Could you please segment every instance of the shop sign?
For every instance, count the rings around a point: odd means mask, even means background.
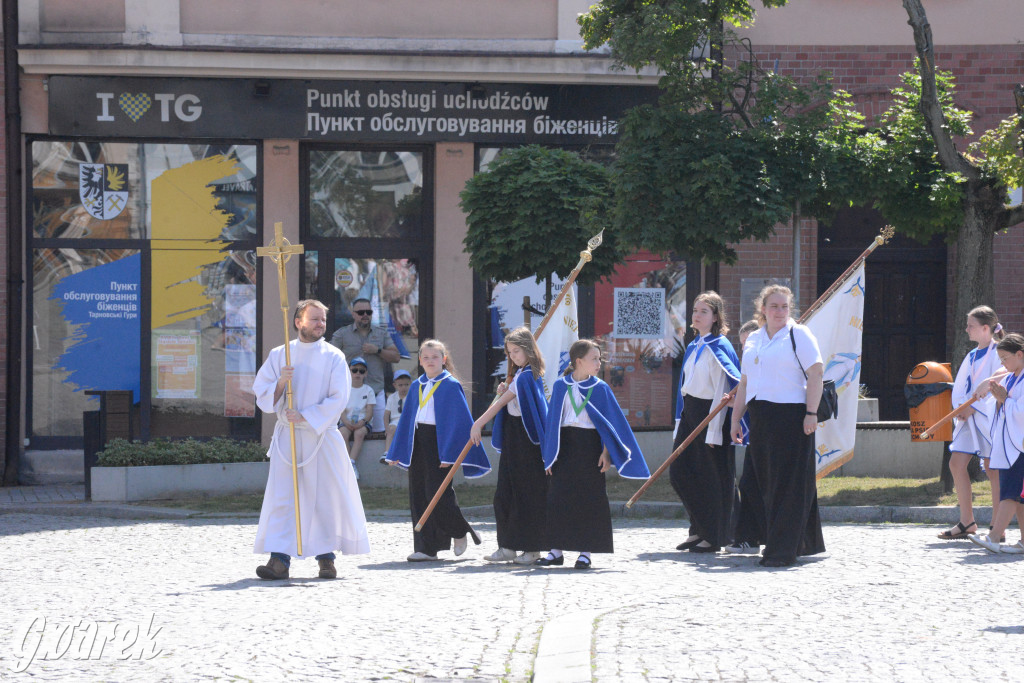
[[[629,108],[656,100],[657,89],[649,86],[339,81],[79,77],[53,76],[48,80],[50,134],[111,137],[202,137],[299,139],[330,141],[457,141],[499,143],[586,144],[616,140],[619,120]]]

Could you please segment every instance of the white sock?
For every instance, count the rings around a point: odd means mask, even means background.
[[[563,553],[560,549],[551,549],[545,559],[552,560],[562,557]]]
[[[581,552],[579,558],[579,560],[585,560],[589,565],[591,562],[591,553],[589,552]]]

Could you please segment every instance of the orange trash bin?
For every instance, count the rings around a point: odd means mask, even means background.
[[[920,434],[952,411],[952,376],[950,363],[927,361],[917,365],[907,377],[905,391],[908,406],[912,441],[952,441],[953,421],[946,424],[933,434],[931,438],[926,440],[919,439]]]

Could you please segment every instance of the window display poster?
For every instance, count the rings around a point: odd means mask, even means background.
[[[199,361],[200,345],[200,335],[196,331],[153,330],[153,371],[154,375],[153,390],[153,398],[162,398],[197,399],[200,395],[200,365]]]
[[[661,427],[673,424],[673,376],[672,357],[654,354],[651,342],[642,340],[619,340],[611,340],[607,349],[607,361],[604,367],[605,379],[611,387],[631,427]]]
[[[226,374],[225,379],[225,394],[224,417],[255,417],[255,395],[253,391],[253,385],[255,378],[255,374]]]
[[[89,390],[131,390],[135,401],[139,400],[141,367],[140,346],[140,255],[136,254],[67,275],[57,283],[50,298],[62,303],[61,315],[71,331],[67,339],[68,345],[54,365],[68,372],[65,382],[74,386],[76,391]]]

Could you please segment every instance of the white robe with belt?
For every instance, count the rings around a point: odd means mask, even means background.
[[[311,344],[295,340],[290,342],[291,365],[295,368],[293,378],[293,405],[307,421],[297,424],[295,430],[303,553],[299,556],[296,536],[289,428],[285,417],[286,399],[285,394],[274,404],[275,388],[285,361],[284,346],[273,349],[257,375],[253,387],[258,407],[265,412],[278,415],[269,452],[270,469],[254,547],[254,553],[280,552],[295,557],[311,557],[336,551],[346,554],[369,553],[369,545],[363,508],[355,476],[345,443],[336,425],[347,403],[351,384],[351,377],[344,353],[322,339]]]

